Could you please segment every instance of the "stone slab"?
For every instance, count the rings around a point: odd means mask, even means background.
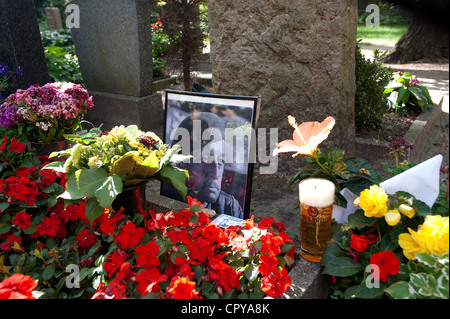
[[[291,285],[285,295],[285,299],[327,299],[330,293],[330,286],[326,276],[322,274],[323,267],[318,263],[309,262],[300,256],[300,241],[294,239],[294,244],[296,248],[296,261],[293,268],[289,271],[289,275],[291,278]]]
[[[80,7],[80,28],[71,29],[84,82],[88,90],[140,97],[149,96],[153,91],[151,11],[151,5],[149,1],[135,0],[77,0],[72,2]]]
[[[55,30],[62,29],[63,27],[61,16],[61,14],[59,8],[53,7],[48,7],[44,9],[46,18],[47,21],[48,29],[52,31]]]
[[[162,129],[164,122],[164,114],[161,95],[156,93],[142,97],[137,97],[125,95],[115,94],[93,91],[89,90],[89,94],[93,96],[94,107],[90,109],[85,118],[96,126],[98,126],[103,123],[102,129],[108,130],[117,125],[123,125],[125,126],[134,124],[144,131],[154,131],[158,136],[162,136]]]

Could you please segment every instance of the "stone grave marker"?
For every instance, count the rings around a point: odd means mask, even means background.
[[[211,59],[214,93],[223,94],[261,96],[262,102],[259,126],[267,128],[279,128],[279,140],[292,139],[293,130],[287,120],[288,115],[294,116],[298,123],[309,121],[322,121],[328,116],[333,116],[336,120],[336,124],[328,139],[320,147],[325,151],[334,148],[344,148],[347,156],[354,152],[355,138],[354,116],[355,74],[355,54],[357,23],[357,0],[334,0],[320,1],[298,0],[287,1],[283,0],[208,0],[211,49]],[[298,161],[291,159],[290,154],[281,154],[279,161],[280,167],[291,172],[299,167]]]
[[[49,30],[53,31],[54,30],[62,29],[63,27],[61,16],[61,14],[59,8],[53,7],[49,7],[45,8],[45,14]]]
[[[11,78],[9,83],[12,90],[25,89],[34,84],[38,84],[43,85],[50,82],[47,66],[41,39],[33,0],[0,0],[0,61],[4,62],[12,69],[16,70],[19,66],[23,72],[23,76],[16,76]]]
[[[149,1],[131,0],[78,0],[71,2],[79,7],[80,19],[80,28],[72,28],[72,34],[84,81],[86,88],[93,97],[95,107],[87,114],[87,119],[96,125],[104,124],[104,129],[109,129],[116,125],[124,125],[137,124],[141,130],[155,130],[161,126],[161,133],[164,119],[161,95],[153,92],[152,50],[151,5]]]

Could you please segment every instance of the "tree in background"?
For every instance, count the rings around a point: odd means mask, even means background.
[[[404,63],[416,61],[440,61],[449,59],[449,31],[447,23],[449,19],[449,0],[390,0],[395,4],[401,5],[413,10],[414,16],[406,34],[399,40],[394,51],[385,58],[383,62],[394,63]]]
[[[183,81],[185,90],[190,92],[192,84],[190,76],[192,61],[194,56],[199,53],[203,45],[204,34],[203,34],[200,26],[201,22],[200,5],[206,5],[206,0],[168,0],[164,1],[156,0],[149,0],[155,5],[161,8],[160,19],[164,26],[164,32],[169,36],[170,42],[170,52],[178,58],[181,56],[183,67]]]

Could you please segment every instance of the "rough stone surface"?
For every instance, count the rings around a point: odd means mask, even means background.
[[[16,70],[19,66],[24,72],[23,76],[17,76],[11,77],[9,82],[10,86],[14,91],[18,89],[25,89],[34,84],[44,85],[45,83],[50,82],[47,66],[39,30],[35,8],[32,0],[0,0],[0,61],[6,63],[12,70]]]
[[[211,58],[214,92],[225,94],[262,96],[262,103],[259,127],[280,127],[280,140],[292,138],[292,130],[287,121],[287,115],[294,115],[298,122],[311,121],[321,121],[328,116],[336,117],[337,123],[328,140],[324,142],[323,148],[339,147],[346,149],[348,155],[354,152],[355,137],[354,122],[355,66],[355,52],[357,23],[357,0],[319,1],[295,0],[291,1],[277,0],[209,0],[210,37],[211,43]],[[285,157],[288,160],[281,160],[279,170],[299,163]]]

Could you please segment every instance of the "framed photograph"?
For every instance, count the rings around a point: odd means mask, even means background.
[[[165,98],[165,117],[164,142],[169,145],[180,145],[182,155],[191,155],[190,160],[178,164],[179,168],[188,170],[190,178],[187,182],[188,195],[202,202],[205,208],[213,209],[218,215],[227,215],[243,219],[249,218],[252,177],[256,154],[256,130],[260,101],[258,97],[235,96],[167,90]],[[169,183],[162,182],[161,194],[174,199],[184,201]]]

